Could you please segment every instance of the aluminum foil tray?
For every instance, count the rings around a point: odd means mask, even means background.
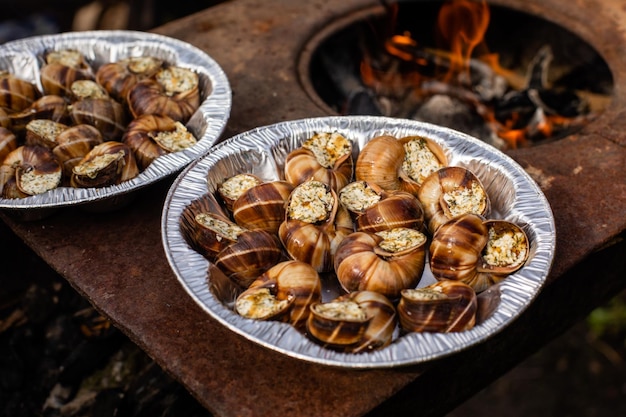
[[[237,135],[214,147],[210,153],[192,164],[177,177],[168,193],[162,215],[162,238],[167,258],[177,278],[186,291],[207,313],[231,330],[265,347],[302,360],[325,365],[352,368],[382,368],[416,364],[446,356],[486,340],[507,326],[525,310],[542,288],[552,264],[555,248],[555,226],[551,209],[541,190],[528,174],[513,160],[493,147],[460,132],[420,122],[380,117],[348,116],[295,120],[259,128]],[[314,133],[337,131],[353,141],[356,154],[370,138],[384,134],[396,136],[422,135],[431,138],[446,149],[450,164],[468,167],[481,179],[492,201],[491,217],[513,221],[524,228],[531,243],[530,257],[522,269],[479,295],[479,311],[476,325],[472,330],[456,333],[412,333],[401,336],[397,331],[392,343],[387,348],[367,353],[342,353],[321,347],[287,324],[244,319],[233,311],[228,289],[224,287],[224,276],[201,255],[188,246],[179,226],[182,211],[190,202],[209,192],[214,192],[223,179],[239,173],[253,173],[268,181],[281,179],[284,157]],[[336,297],[338,289],[325,282],[323,302]],[[419,288],[435,282],[427,264]]]
[[[102,64],[133,56],[156,56],[168,62],[194,70],[200,77],[202,103],[187,124],[187,128],[199,139],[197,144],[183,151],[164,155],[156,160],[135,178],[117,185],[99,188],[83,188],[61,187],[43,194],[17,199],[0,199],[0,209],[11,209],[15,211],[48,212],[60,207],[85,203],[103,210],[116,208],[127,201],[133,191],[162,179],[179,171],[191,162],[205,154],[218,140],[230,115],[232,99],[231,89],[227,77],[219,65],[203,51],[187,43],[165,36],[143,32],[129,31],[84,31],[31,37],[10,42],[0,46],[0,70],[6,70],[19,77],[35,83],[41,89],[39,78],[39,69],[43,63],[43,54],[48,51],[67,48],[80,50],[95,68]]]

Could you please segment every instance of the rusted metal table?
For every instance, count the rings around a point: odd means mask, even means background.
[[[592,309],[626,287],[623,233],[626,227],[626,149],[626,55],[626,13],[618,1],[576,0],[577,7],[554,0],[502,0],[495,2],[553,17],[596,47],[612,69],[616,91],[607,112],[582,133],[553,144],[509,152],[538,181],[553,207],[557,230],[557,253],[547,284],[532,306],[515,322],[489,340],[463,352],[420,366],[375,370],[353,370],[325,367],[289,358],[255,344],[227,330],[201,310],[179,285],[165,258],[160,235],[161,208],[172,178],[137,192],[135,200],[115,212],[95,213],[74,206],[38,221],[23,221],[4,211],[0,215],[8,226],[77,290],[217,416],[297,415],[302,416],[441,415],[455,407],[586,315]],[[378,2],[361,0],[307,2],[238,0],[225,3],[158,28],[154,31],[188,42],[206,51],[222,66],[230,80],[233,93],[233,110],[224,138],[266,124],[291,119],[327,115],[302,91],[297,76],[297,58],[308,37],[335,18]],[[593,32],[600,24],[604,30]],[[566,6],[569,13],[559,13]]]

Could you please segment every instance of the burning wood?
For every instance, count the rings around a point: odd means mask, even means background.
[[[323,63],[345,99],[343,114],[369,114],[409,118],[445,125],[472,134],[501,149],[529,146],[539,141],[553,140],[575,132],[592,120],[598,110],[606,106],[607,96],[550,84],[548,76],[553,55],[550,44],[540,48],[526,68],[521,72],[501,68],[497,54],[490,54],[484,42],[490,15],[486,3],[463,0],[444,3],[439,12],[437,36],[442,47],[423,46],[407,32],[392,35],[382,40],[380,50],[362,41],[362,61],[356,74],[341,50],[332,52],[323,57]]]

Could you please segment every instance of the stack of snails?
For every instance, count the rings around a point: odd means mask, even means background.
[[[214,192],[207,193],[184,208],[180,221],[182,233],[188,243],[221,270],[239,288],[233,307],[236,313],[249,319],[286,321],[324,347],[346,352],[366,352],[389,345],[395,337],[414,332],[457,332],[471,329],[476,323],[477,295],[523,266],[529,254],[529,241],[522,228],[511,222],[489,218],[491,206],[489,195],[478,177],[467,168],[448,165],[445,150],[432,140],[417,136],[399,138],[382,135],[369,140],[355,158],[351,141],[337,132],[316,133],[287,155],[284,164],[284,180],[266,181],[249,173],[241,173],[225,179]],[[337,280],[344,293],[333,300],[322,302],[324,280]],[[419,288],[427,258],[436,283]]]
[[[134,178],[159,156],[191,147],[198,141],[184,125],[201,104],[199,76],[193,71],[151,56],[125,58],[97,66],[90,64],[81,52],[71,49],[47,51],[42,57],[42,64],[38,74],[41,87],[6,71],[0,71],[0,196],[4,198],[22,198],[47,192],[61,186],[82,187],[102,187],[117,184]]]

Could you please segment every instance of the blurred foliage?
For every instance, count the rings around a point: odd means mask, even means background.
[[[599,338],[606,338],[623,340],[626,347],[626,291],[623,291],[604,305],[592,311],[586,320],[590,331],[593,335]]]

